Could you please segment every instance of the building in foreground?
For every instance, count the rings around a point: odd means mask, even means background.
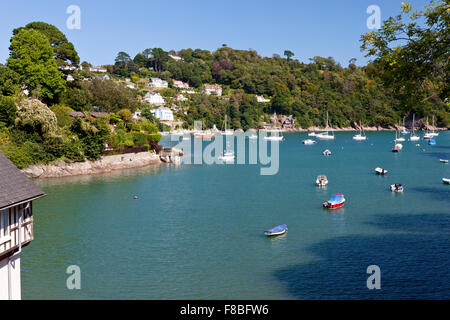
[[[20,256],[22,249],[30,243],[33,239],[33,225],[32,202],[41,197],[45,196],[44,192],[31,181],[0,152],[0,300],[17,300],[21,299],[21,287]]]

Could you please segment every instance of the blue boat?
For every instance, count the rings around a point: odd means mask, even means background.
[[[286,224],[285,224],[278,226],[271,229],[265,231],[264,234],[267,236],[272,236],[284,234],[288,229]]]
[[[429,139],[428,144],[431,145],[436,145],[436,143],[435,139]]]

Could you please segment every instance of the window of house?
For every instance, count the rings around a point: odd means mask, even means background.
[[[4,210],[0,211],[0,239],[9,235],[9,219],[8,210]]]

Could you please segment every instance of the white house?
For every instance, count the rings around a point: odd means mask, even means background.
[[[128,84],[127,83],[126,87],[131,89],[135,89],[136,88],[136,84],[132,83]]]
[[[168,82],[159,78],[150,78],[149,81],[149,85],[150,87],[159,88],[168,88]]]
[[[155,109],[154,109],[151,111],[154,116],[159,119],[165,121],[172,121],[174,120],[173,111],[166,107],[160,107]]]
[[[267,103],[271,101],[270,99],[267,99],[262,96],[256,95],[257,102],[263,103]]]
[[[181,57],[169,54],[169,58],[170,57],[175,60],[178,61],[184,60],[181,58]]]
[[[68,76],[67,74],[66,81],[70,81],[68,82],[73,81],[75,80],[73,76],[69,74]]]
[[[188,83],[177,80],[173,80],[173,86],[177,88],[187,89],[189,88],[189,84]]]
[[[46,194],[30,180],[0,152],[0,172],[1,176],[0,183],[0,300],[21,300],[21,253],[24,247],[28,245],[34,239],[33,226],[32,201],[44,196]]]
[[[91,67],[89,68],[89,72],[97,72],[106,73],[107,71],[107,69],[103,67],[97,66],[93,67]]]
[[[222,89],[220,85],[214,84],[212,85],[208,84],[204,84],[203,89],[204,93],[207,95],[216,94],[214,95],[221,96],[222,94]]]
[[[178,94],[174,96],[174,99],[177,101],[187,101],[188,99],[182,94]]]
[[[165,104],[165,100],[164,99],[159,93],[155,92],[149,92],[144,96],[144,100],[148,102],[149,104],[154,105],[163,105]]]
[[[136,120],[137,119],[141,117],[141,110],[137,110],[133,113],[132,118]]]

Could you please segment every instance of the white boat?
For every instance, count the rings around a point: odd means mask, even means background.
[[[434,137],[433,132],[430,132],[428,128],[428,116],[426,122],[426,128],[427,126],[426,132],[423,138],[425,140],[432,139]]]
[[[221,131],[221,135],[232,135],[234,134],[234,130],[230,129],[227,129],[227,115],[225,115],[224,124],[224,131]]]
[[[316,136],[316,133],[314,132],[310,133],[309,132],[308,136],[312,136],[312,137]]]
[[[409,131],[406,130],[405,123],[405,116],[403,119],[403,129],[400,133],[403,135],[409,134]]]
[[[390,187],[391,191],[394,192],[403,192],[404,190],[403,186],[400,184],[392,184]]]
[[[255,134],[253,134],[248,137],[248,138],[252,140],[254,140],[258,139],[258,136]]]
[[[412,132],[412,133],[410,137],[410,141],[416,141],[420,140],[420,137],[415,134],[415,114],[413,114]]]
[[[447,163],[450,161],[445,159],[440,159],[440,162],[443,163]]]
[[[325,156],[327,156],[331,155],[331,151],[327,149],[323,152],[324,157]]]
[[[307,140],[303,140],[302,143],[306,145],[311,145],[316,143],[316,141],[311,139],[305,139]]]
[[[353,136],[353,140],[361,141],[366,140],[366,136],[364,134],[363,136],[361,121],[360,122],[360,133],[358,134]]]
[[[234,161],[235,157],[234,152],[232,151],[225,150],[223,153],[218,159],[221,161],[227,162]]]
[[[191,140],[191,137],[189,136],[183,136],[182,140],[185,141]]]
[[[450,184],[450,179],[448,178],[443,178],[442,180],[444,184]]]
[[[279,131],[270,131],[276,134],[275,135],[265,136],[264,135],[264,140],[271,141],[282,141],[284,138],[280,133]]]
[[[316,180],[316,185],[320,187],[323,187],[327,185],[328,183],[327,177],[324,175],[319,175]]]
[[[328,126],[329,128],[328,121],[328,110],[327,112],[327,117],[326,128],[326,132],[319,133],[315,135],[317,138],[325,140],[331,140],[335,139],[335,138],[334,134],[330,135],[328,131]],[[332,132],[333,134],[333,131]]]
[[[404,138],[400,136],[399,137],[396,130],[396,133],[395,142],[404,142],[405,140],[405,138]]]
[[[436,133],[434,129],[428,134],[432,137],[440,136],[439,135],[439,134],[437,131]],[[432,123],[433,129],[435,124],[434,119],[434,115],[433,118]]]
[[[288,229],[286,224],[284,224],[271,229],[265,231],[264,234],[267,236],[275,236],[280,235],[286,233]]]
[[[375,172],[379,175],[386,175],[388,171],[379,167],[377,167],[376,169],[375,167]]]

